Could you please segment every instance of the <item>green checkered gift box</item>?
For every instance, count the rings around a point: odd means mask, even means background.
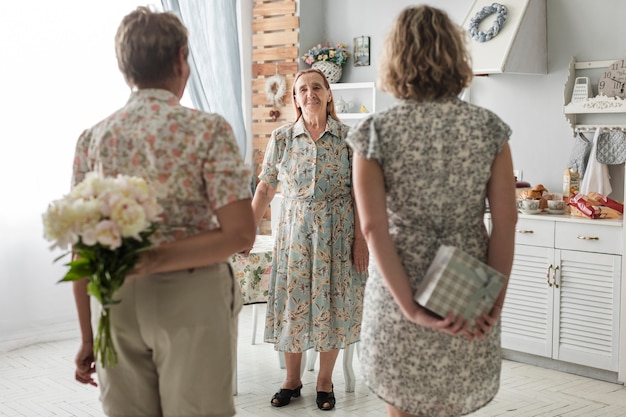
[[[450,312],[461,315],[464,319],[470,321],[470,328],[473,327],[474,320],[481,315],[490,311],[494,303],[507,279],[504,275],[470,255],[453,246],[442,245],[436,254],[415,296],[415,300],[424,307],[438,315],[444,317]]]

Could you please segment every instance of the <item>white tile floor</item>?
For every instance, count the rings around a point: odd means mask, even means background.
[[[42,343],[0,354],[0,417],[103,417],[96,389],[79,384],[73,380],[73,362],[77,340],[72,339],[49,343]],[[577,376],[509,361],[504,361],[501,390],[492,403],[472,415],[476,417],[492,417],[496,416],[519,417],[539,416],[544,417],[601,417],[626,416],[626,388],[620,385]],[[277,356],[271,345],[260,342],[260,319],[256,345],[251,345],[252,323],[252,306],[245,306],[240,321],[238,392],[236,397],[237,415],[243,417],[302,417],[328,415],[335,416],[382,417],[386,415],[384,404],[367,390],[362,383],[357,359],[355,355],[356,391],[346,394],[340,357],[337,364],[334,380],[337,399],[337,408],[326,415],[315,407],[315,373],[306,371],[303,379],[304,387],[302,397],[293,400],[289,406],[278,409],[269,406],[270,398],[282,382],[284,372],[279,368]],[[263,318],[265,307],[259,305],[259,315]]]

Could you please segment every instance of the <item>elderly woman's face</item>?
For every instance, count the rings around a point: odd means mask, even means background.
[[[328,104],[331,100],[331,94],[330,90],[326,89],[324,81],[321,75],[316,73],[307,73],[299,77],[295,86],[295,97],[297,105],[299,106],[304,114],[314,115],[316,114],[325,116]]]

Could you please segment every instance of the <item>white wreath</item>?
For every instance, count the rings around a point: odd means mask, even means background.
[[[282,101],[286,93],[286,81],[285,77],[277,74],[266,79],[265,84],[265,93],[268,100],[272,106],[277,107],[282,106]]]
[[[487,6],[477,12],[475,16],[470,21],[469,32],[473,39],[479,42],[487,42],[497,35],[506,21],[507,15],[507,9],[503,4],[493,3],[491,6]],[[478,31],[478,26],[482,20],[493,13],[497,13],[497,17],[492,26],[487,32]]]

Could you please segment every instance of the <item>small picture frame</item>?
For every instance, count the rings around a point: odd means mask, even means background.
[[[353,53],[354,61],[354,66],[370,66],[370,37],[366,36],[354,37],[354,49]]]

